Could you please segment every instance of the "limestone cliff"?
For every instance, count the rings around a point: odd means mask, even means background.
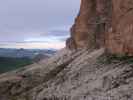
[[[109,53],[127,55],[133,55],[133,11],[133,1],[131,0],[81,0],[81,6],[80,11],[78,15],[72,28],[71,29],[71,36],[67,44],[69,44],[68,47],[70,47],[70,49],[73,49],[73,47],[80,48],[96,48],[105,47]]]

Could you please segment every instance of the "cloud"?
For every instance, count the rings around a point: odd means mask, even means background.
[[[40,43],[36,42],[38,43],[2,43],[4,44],[0,43],[0,47],[3,48],[20,48],[31,49],[35,48],[33,49],[60,49],[65,47],[65,43],[63,42],[49,43],[44,43],[46,42],[42,43],[44,42]]]
[[[0,22],[0,33],[5,33],[10,32],[11,34],[18,33],[26,33],[24,34],[31,32],[44,32],[48,29],[55,27],[65,26],[71,26],[73,23],[74,18],[77,14],[79,7],[79,1],[81,0],[2,0],[0,4],[0,17],[1,15]]]
[[[54,41],[62,42],[66,41],[65,40],[69,35],[69,28],[72,26],[74,19],[78,12],[80,3],[80,0],[1,0],[0,7],[0,17],[1,15],[0,22],[0,42],[25,42],[25,40],[35,40],[49,43],[50,41],[54,43]]]

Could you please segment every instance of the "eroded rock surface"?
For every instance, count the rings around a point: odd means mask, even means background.
[[[133,58],[124,60],[115,60],[111,62],[108,59],[105,51],[108,51],[109,53],[116,54],[129,55],[133,56],[133,25],[132,27],[133,19],[133,9],[132,11],[133,4],[133,0],[81,0],[81,6],[80,11],[76,19],[75,18],[75,23],[71,29],[71,36],[66,43],[68,47],[60,51],[54,56],[51,58],[34,64],[12,72],[10,72],[0,75],[0,100],[133,100]]]
[[[92,51],[80,50],[75,52],[63,50],[63,52],[49,59],[50,60],[40,62],[40,63],[29,66],[22,69],[0,75],[0,99],[3,100],[132,100],[133,98],[133,64],[126,61],[117,61],[110,63],[106,63],[106,59],[104,62],[104,49],[99,49],[97,50]]]
[[[116,54],[128,55],[132,56],[133,54],[133,10],[133,1],[131,0],[81,0],[81,6],[80,11],[78,15],[72,28],[71,29],[71,37],[72,41],[74,41],[72,45],[74,45],[78,48],[96,48],[105,47],[109,53]]]
[[[104,46],[105,38],[105,32],[111,27],[110,23],[111,25],[112,9],[112,1],[110,0],[81,0],[81,4],[80,11],[76,19],[75,18],[75,22],[71,29],[71,40],[72,38],[75,43],[75,46],[78,48],[83,48],[81,47],[88,48],[99,48]]]
[[[124,55],[126,54],[132,56],[133,54],[133,44],[132,46],[133,42],[133,1],[131,0],[112,0],[113,4],[112,23],[112,28],[110,32],[108,34],[107,32],[107,37],[106,42],[107,40],[107,45],[106,45],[108,49],[111,53],[120,54],[124,54]]]

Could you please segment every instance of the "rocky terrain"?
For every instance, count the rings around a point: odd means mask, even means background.
[[[132,20],[133,12],[133,4],[132,0],[81,0],[81,6],[80,11],[71,30],[71,36],[66,42],[66,48],[63,49],[50,58],[20,69],[0,75],[0,100],[133,100],[133,48],[132,44],[133,40]]]
[[[133,98],[133,86],[132,88],[133,82],[133,58],[123,58],[119,59],[113,58],[107,59],[103,52],[105,52],[103,48],[96,50],[84,50],[86,49],[75,51],[70,51],[65,49],[59,52],[53,57],[47,60],[42,61],[37,64],[34,64],[18,70],[11,72],[3,74],[0,77],[0,96],[1,100],[132,100]]]

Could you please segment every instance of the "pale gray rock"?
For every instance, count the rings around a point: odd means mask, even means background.
[[[132,100],[133,98],[133,65],[132,63],[128,63],[125,61],[120,61],[112,63],[104,63],[100,61],[106,58],[103,57],[104,51],[103,47],[101,49],[89,51],[85,50],[70,51],[66,49],[64,49],[58,53],[53,57],[47,60],[42,61],[37,64],[34,64],[18,70],[0,75],[0,96],[1,100]]]

